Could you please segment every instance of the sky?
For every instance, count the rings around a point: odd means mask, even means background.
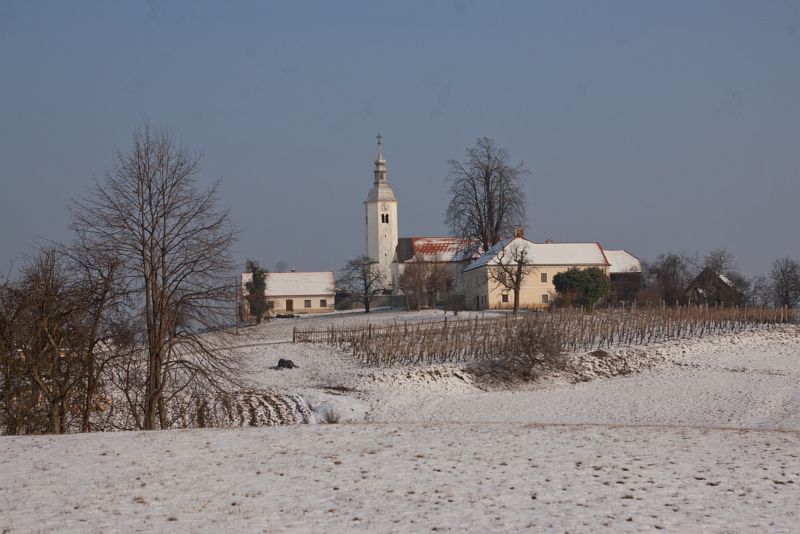
[[[170,129],[184,145],[202,154],[200,183],[221,183],[222,202],[241,231],[235,254],[237,266],[252,257],[271,270],[281,261],[299,270],[339,270],[346,260],[365,251],[364,200],[371,185],[376,132],[381,131],[391,184],[399,201],[400,236],[448,235],[443,216],[448,202],[447,160],[460,159],[479,136],[490,136],[528,169],[526,237],[535,241],[598,241],[608,249],[623,248],[646,260],[669,250],[702,255],[712,249],[729,248],[744,275],[766,274],[773,259],[787,255],[800,260],[800,1],[609,1],[267,2],[135,1],[57,2],[3,0],[0,11],[0,272],[12,271],[37,243],[68,240],[69,206],[103,176],[115,152],[131,147],[131,131],[145,120]]]

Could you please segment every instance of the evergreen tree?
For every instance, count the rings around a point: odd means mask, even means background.
[[[598,301],[610,291],[610,279],[602,270],[596,267],[591,267],[587,269],[581,269],[574,267],[562,273],[557,274],[553,278],[553,283],[557,292],[561,295],[572,295],[575,300],[575,303],[583,306],[588,309],[593,308]]]
[[[258,262],[254,260],[247,260],[246,265],[247,271],[252,274],[252,280],[245,285],[248,293],[246,298],[249,305],[250,313],[256,320],[256,324],[260,324],[265,316],[269,319],[268,311],[269,307],[267,302],[265,293],[267,272],[261,268]]]

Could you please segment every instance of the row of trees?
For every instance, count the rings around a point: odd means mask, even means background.
[[[768,276],[756,276],[748,279],[737,270],[733,254],[723,248],[711,252],[702,259],[683,254],[671,253],[659,255],[651,262],[643,262],[642,288],[637,299],[643,302],[663,302],[669,305],[686,303],[687,298],[686,289],[692,280],[705,269],[722,276],[741,296],[741,304],[753,306],[800,307],[800,263],[788,257],[780,258],[773,262]]]
[[[466,255],[483,253],[524,223],[526,210],[523,180],[529,173],[522,163],[513,163],[508,152],[489,138],[481,137],[467,150],[463,161],[452,160],[448,162],[451,199],[446,212],[445,221],[454,236],[462,237],[471,246]],[[702,259],[674,253],[662,254],[651,262],[643,262],[642,282],[628,283],[622,295],[612,294],[611,298],[672,305],[688,302],[687,286],[705,269],[723,277],[741,297],[736,303],[758,306],[800,306],[800,265],[790,257],[775,260],[769,275],[747,279],[737,271],[732,254],[725,250],[715,250]],[[398,283],[412,308],[429,305],[452,280],[452,274],[437,263],[409,262]],[[374,261],[364,255],[347,262],[337,285],[355,300],[362,302],[368,312],[372,300],[388,288],[389,280],[384,280]],[[554,281],[561,302],[592,307],[610,290],[608,278],[592,271],[583,273],[572,270]],[[523,280],[533,272],[524,248],[500,252],[495,268],[490,270],[490,279],[514,295],[513,309],[517,311]]]
[[[171,426],[170,401],[177,395],[200,394],[232,387],[241,376],[237,362],[223,346],[223,330],[234,301],[229,253],[237,235],[226,210],[220,210],[217,185],[204,190],[197,182],[199,159],[164,130],[154,130],[147,124],[134,131],[131,150],[116,153],[111,167],[85,198],[72,204],[72,243],[42,247],[25,263],[18,276],[0,281],[0,425],[6,433],[91,431],[100,413],[114,412],[118,425],[130,428],[153,429]]]

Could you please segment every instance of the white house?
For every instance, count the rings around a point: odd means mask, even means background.
[[[271,316],[290,313],[297,314],[326,313],[334,310],[335,287],[333,272],[289,272],[287,273],[267,273],[265,294],[270,311]],[[243,273],[241,278],[242,295],[246,297],[248,293],[245,285],[252,280],[252,273]],[[243,297],[243,317],[247,317],[249,313],[248,301]]]
[[[464,270],[465,301],[468,309],[500,309],[513,307],[513,292],[496,280],[503,276],[500,264],[510,265],[515,257],[525,257],[525,275],[521,283],[519,304],[523,308],[548,308],[555,294],[553,279],[555,275],[574,267],[583,269],[595,266],[607,274],[609,263],[602,248],[598,243],[535,243],[525,239],[522,229],[518,229],[515,236],[500,241]]]

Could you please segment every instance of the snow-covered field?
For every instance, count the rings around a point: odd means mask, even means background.
[[[575,354],[572,372],[557,374],[523,388],[489,388],[457,365],[379,369],[363,367],[341,352],[323,346],[290,343],[293,325],[324,327],[332,322],[387,321],[432,317],[426,314],[380,313],[273,322],[243,330],[236,349],[248,362],[252,386],[302,397],[318,415],[330,410],[340,413],[342,424],[0,438],[0,532],[57,531],[363,531],[514,531],[526,528],[551,531],[639,530],[698,531],[798,531],[800,503],[800,331],[795,327],[677,342],[620,351],[601,359]],[[291,358],[300,368],[281,371],[270,369],[281,358]],[[628,375],[611,377],[624,359]]]

